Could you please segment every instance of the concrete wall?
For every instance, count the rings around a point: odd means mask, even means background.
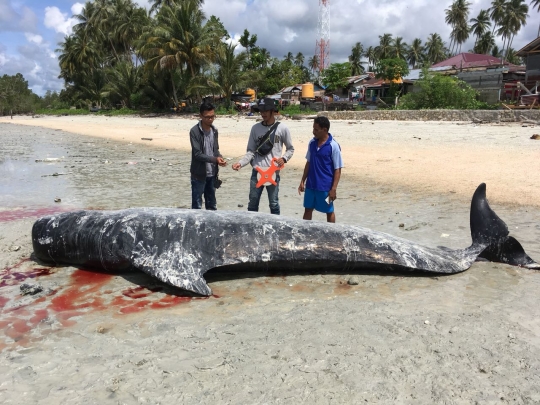
[[[383,110],[361,111],[322,111],[317,114],[326,116],[330,119],[353,120],[391,120],[414,121],[454,121],[497,122],[519,122],[525,119],[526,120],[540,121],[540,110],[519,110],[514,110]]]

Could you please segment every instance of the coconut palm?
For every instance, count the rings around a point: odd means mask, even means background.
[[[490,54],[490,51],[494,48],[495,44],[495,38],[491,32],[492,31],[487,31],[478,39],[473,50],[475,52],[473,53],[482,54]]]
[[[392,45],[393,41],[392,34],[386,33],[379,37],[379,45],[375,47],[375,52],[378,60],[390,58],[392,54],[393,50],[393,46]]]
[[[137,67],[128,61],[122,61],[113,67],[112,67],[107,70],[107,83],[103,89],[105,97],[114,97],[120,100],[123,107],[132,108],[131,98],[136,93],[141,89],[142,83],[142,71],[141,67]]]
[[[358,41],[353,47],[351,51],[351,55],[349,55],[348,59],[350,63],[351,67],[351,75],[354,76],[358,75],[364,71],[364,67],[362,65],[361,59],[363,55],[363,45]]]
[[[525,0],[509,0],[505,5],[505,13],[497,33],[503,37],[503,50],[505,42],[507,51],[510,50],[513,39],[517,33],[518,33],[522,26],[526,24],[526,20],[528,16],[528,6],[525,2]]]
[[[152,5],[150,9],[150,13],[153,13],[158,11],[161,7],[161,6],[165,5],[171,8],[173,8],[177,5],[183,2],[185,0],[151,0],[148,2],[152,3]],[[200,7],[204,2],[204,0],[199,0],[198,2]]]
[[[417,68],[419,63],[422,59],[424,51],[424,47],[420,38],[415,38],[408,49],[407,56],[407,60],[414,70]]]
[[[480,11],[477,17],[470,20],[471,24],[471,31],[476,37],[475,46],[480,38],[487,32],[488,32],[491,26],[491,23],[488,10],[480,10]]]
[[[236,44],[225,44],[220,46],[216,56],[216,63],[218,67],[218,71],[216,76],[215,81],[210,81],[209,84],[213,90],[223,94],[229,105],[231,101],[231,95],[236,91],[244,87],[250,77],[250,73],[242,69],[247,59],[247,53],[243,52],[235,55]]]
[[[315,75],[315,72],[318,72],[320,68],[319,56],[318,55],[314,55],[308,59],[308,67]]]
[[[294,59],[292,52],[288,52],[287,55],[284,56],[284,61],[288,62],[288,63],[292,64]]]
[[[493,22],[492,33],[494,34],[496,30],[499,26],[504,17],[505,13],[506,1],[508,0],[493,0],[489,9],[489,13],[490,17]]]
[[[378,60],[376,49],[375,47],[371,46],[369,46],[366,51],[365,54],[368,60],[368,64],[370,69],[377,64]]]
[[[199,6],[200,2],[196,0],[185,0],[180,4],[173,8],[163,4],[156,16],[156,25],[145,32],[142,37],[139,53],[146,59],[146,66],[156,71],[162,70],[169,71],[172,79],[174,71],[178,69],[181,76],[187,71],[189,77],[193,80],[199,75],[201,66],[212,61],[220,40],[217,32],[203,24],[205,16]],[[175,84],[172,80],[174,102],[177,103]]]
[[[425,43],[426,59],[429,64],[435,64],[447,58],[447,51],[440,35],[436,33],[433,33],[429,35],[426,45]]]
[[[305,59],[304,55],[300,52],[298,52],[294,59],[294,64],[299,67],[302,67],[304,63]]]
[[[457,51],[468,38],[469,34],[469,27],[467,21],[468,21],[469,9],[471,3],[465,0],[455,0],[450,7],[451,8],[445,10],[446,15],[445,22],[452,26],[452,31],[450,36],[451,40],[451,47],[452,53],[455,53],[454,49]]]
[[[392,47],[392,57],[395,58],[406,60],[407,56],[408,49],[408,45],[404,42],[402,37],[397,37],[393,40]]]

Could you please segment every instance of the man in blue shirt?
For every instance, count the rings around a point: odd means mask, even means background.
[[[320,212],[326,213],[328,222],[335,223],[335,216],[333,202],[337,197],[337,187],[340,179],[341,171],[343,164],[340,147],[329,132],[330,127],[330,123],[327,117],[319,116],[314,119],[313,130],[314,138],[309,142],[308,149],[306,156],[307,160],[298,190],[299,194],[305,191],[304,200],[305,211],[303,217],[306,220],[311,220],[314,209]]]

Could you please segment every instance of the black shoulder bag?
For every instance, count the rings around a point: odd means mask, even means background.
[[[260,156],[264,156],[271,152],[273,148],[275,139],[275,133],[278,126],[280,122],[275,122],[277,123],[273,124],[263,137],[259,139],[257,147],[254,153],[258,153]]]

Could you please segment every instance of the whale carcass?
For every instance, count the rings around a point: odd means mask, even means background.
[[[368,268],[421,271],[439,273],[457,273],[468,269],[478,257],[490,260],[540,270],[540,265],[528,256],[517,240],[510,236],[506,225],[489,206],[486,197],[486,185],[481,183],[472,197],[470,216],[472,245],[463,249],[434,248],[422,246],[405,239],[357,226],[309,221],[253,212],[192,210],[155,208],[140,208],[115,211],[94,211],[86,210],[46,216],[39,219],[33,224],[32,237],[35,257],[43,262],[109,270],[138,269],[170,285],[202,295],[211,295],[211,290],[203,276],[208,270],[232,265],[268,268],[297,269],[316,269],[334,267],[351,269]]]

